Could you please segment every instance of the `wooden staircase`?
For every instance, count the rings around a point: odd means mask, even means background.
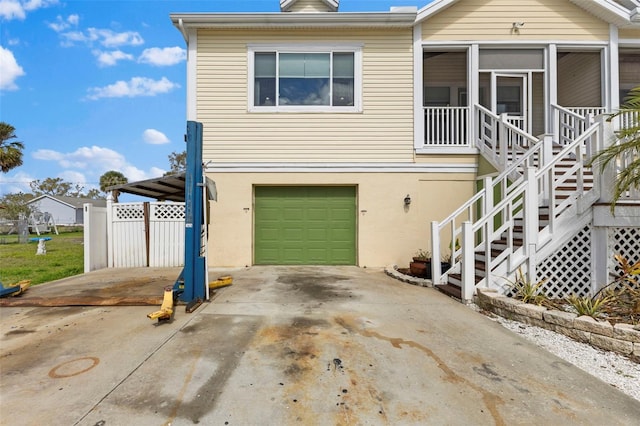
[[[590,169],[581,168],[582,172],[580,180],[567,172],[575,169],[577,161],[575,155],[563,156],[554,166],[553,174],[554,180],[565,179],[554,186],[555,193],[554,200],[557,208],[560,202],[590,190],[594,188],[594,176]],[[514,217],[512,226],[490,242],[491,264],[507,249],[514,251],[522,249],[524,244],[525,222],[522,211]],[[462,273],[458,270],[444,271],[447,280],[441,284],[436,283],[435,287],[443,293],[451,297],[462,300]],[[474,255],[474,281],[477,286],[486,276],[486,256],[485,251],[476,248]],[[550,206],[548,202],[538,208],[538,232],[543,231],[550,223]],[[560,153],[564,147],[559,145],[555,144],[552,150],[554,157]],[[505,285],[508,277],[504,277]]]

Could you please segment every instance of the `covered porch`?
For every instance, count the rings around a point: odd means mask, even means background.
[[[609,47],[603,45],[581,46],[546,45],[502,46],[472,44],[459,46],[423,45],[421,67],[421,92],[422,104],[416,108],[416,130],[415,149],[417,154],[446,152],[477,153],[488,132],[501,133],[496,129],[488,129],[487,125],[492,121],[506,122],[527,134],[539,138],[543,135],[553,135],[554,143],[563,144],[576,132],[583,130],[577,128],[585,118],[615,111],[624,100],[630,89],[638,84],[637,77],[640,73],[640,49],[622,48],[614,54]]]

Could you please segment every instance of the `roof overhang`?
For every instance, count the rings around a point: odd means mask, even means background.
[[[368,12],[362,13],[354,12],[336,13],[332,12],[312,13],[280,13],[276,12],[260,13],[171,13],[170,17],[174,25],[181,30],[191,28],[236,29],[285,28],[340,28],[349,27],[372,28],[407,28],[414,25],[416,17],[416,12],[411,12]]]
[[[111,186],[106,190],[116,190],[122,193],[126,193],[161,200],[181,202],[185,201],[185,172],[177,174],[171,175],[135,182]]]
[[[620,27],[624,27],[633,26],[633,22],[640,22],[638,15],[638,7],[634,10],[630,10],[612,0],[568,0],[602,20]],[[418,13],[416,23],[419,23],[457,3],[460,0],[436,0],[421,9]]]

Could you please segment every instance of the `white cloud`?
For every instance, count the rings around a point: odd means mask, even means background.
[[[123,155],[109,148],[94,146],[89,147],[81,147],[72,152],[66,153],[49,150],[39,150],[34,153],[34,158],[42,160],[56,161],[60,167],[67,169],[58,175],[68,181],[77,182],[97,181],[102,174],[110,170],[120,171],[131,181],[143,180],[162,175],[165,171],[156,167],[152,167],[149,171],[144,171],[129,163]],[[87,173],[92,176],[86,177]]]
[[[55,29],[60,27],[59,23],[49,24],[49,27],[57,31],[62,39],[62,45],[67,48],[76,44],[74,43],[83,43],[89,45],[96,43],[108,48],[115,48],[121,46],[136,46],[144,44],[144,40],[138,32],[131,31],[119,32],[115,32],[109,29],[88,28],[86,32],[80,31],[72,31],[62,32]],[[77,18],[73,21],[69,21],[70,16],[67,23],[77,22]]]
[[[58,3],[58,0],[0,0],[0,18],[7,20],[12,20],[14,19],[25,20],[27,12],[33,11],[42,8]]]
[[[73,14],[64,19],[59,14],[56,18],[56,22],[47,24],[50,28],[57,32],[61,32],[73,26],[76,28],[79,22],[79,17],[77,14]]]
[[[57,177],[62,178],[65,182],[70,182],[75,185],[79,185],[86,188],[86,184],[87,180],[85,174],[76,171],[70,170],[66,170],[60,173],[59,173]]]
[[[64,157],[59,152],[51,150],[45,149],[40,149],[32,153],[32,157],[35,159],[42,160],[53,160],[55,161],[60,160]]]
[[[36,179],[36,178],[24,172],[19,171],[9,175],[9,174],[0,173],[0,196],[8,194],[21,192],[26,193],[30,193],[31,191],[29,184],[32,181]],[[161,176],[164,173],[160,173]]]
[[[0,90],[16,90],[19,88],[14,81],[19,77],[25,75],[23,68],[18,64],[13,54],[13,52],[0,46]]]
[[[151,64],[157,66],[169,66],[174,65],[186,60],[186,50],[180,47],[176,46],[175,47],[159,48],[156,47],[145,49],[142,53],[138,60],[138,62]]]
[[[169,143],[169,140],[165,134],[155,129],[146,129],[143,133],[143,138],[146,143],[156,145]]]
[[[143,96],[154,96],[160,94],[167,93],[175,89],[180,87],[180,85],[172,82],[165,77],[159,80],[155,80],[144,77],[134,77],[129,81],[118,81],[108,86],[89,88],[87,98],[91,100],[96,100],[102,98],[136,97]]]
[[[103,67],[112,66],[116,65],[118,61],[123,60],[134,60],[133,56],[119,50],[107,52],[102,51],[98,50],[94,50],[93,53],[97,58],[99,66]]]
[[[90,40],[96,40],[105,47],[116,47],[126,45],[136,46],[144,43],[144,39],[136,32],[129,31],[118,33],[108,29],[103,29],[89,28],[87,31]]]

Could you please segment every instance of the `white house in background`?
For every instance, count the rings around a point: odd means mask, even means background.
[[[33,207],[38,211],[42,213],[48,212],[53,218],[56,225],[84,225],[83,205],[87,202],[97,207],[106,207],[106,200],[102,200],[76,197],[63,196],[41,195],[29,201],[27,204]]]

